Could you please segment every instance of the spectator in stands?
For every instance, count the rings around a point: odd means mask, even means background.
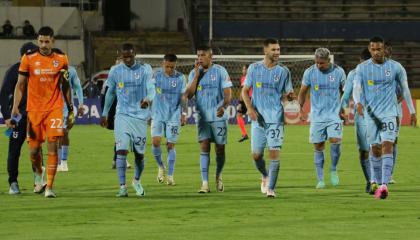
[[[13,34],[13,28],[14,28],[10,21],[11,20],[6,20],[4,25],[2,26],[3,30],[3,35],[6,36],[12,36]]]
[[[24,36],[27,37],[31,37],[35,36],[35,32],[34,27],[30,24],[29,20],[25,20],[24,23],[24,25],[22,29],[23,33]]]

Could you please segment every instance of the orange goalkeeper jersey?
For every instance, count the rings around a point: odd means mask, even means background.
[[[60,77],[60,69],[68,69],[68,60],[66,55],[57,49],[53,49],[51,55],[43,55],[36,49],[22,56],[22,57],[19,69],[19,73],[28,77],[27,94],[27,111],[48,111],[59,108],[63,108],[64,104],[60,85],[59,81]]]

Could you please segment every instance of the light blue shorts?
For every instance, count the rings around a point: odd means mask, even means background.
[[[355,126],[355,127],[357,142],[358,146],[360,151],[369,151],[369,145],[367,141],[367,124],[365,120],[361,118],[354,122]]]
[[[200,142],[207,139],[217,144],[226,144],[227,142],[227,121],[225,120],[221,121],[207,122],[200,120],[199,120],[197,125],[198,133],[198,141]]]
[[[181,127],[180,123],[175,122],[171,122],[153,121],[152,119],[151,128],[151,136],[154,137],[162,137],[162,136],[166,137],[168,143],[176,143],[178,139]]]
[[[367,134],[368,144],[372,145],[377,144],[382,144],[384,141],[395,142],[398,132],[398,128],[397,121],[396,117],[386,117],[381,119],[377,119],[376,121],[370,117],[366,117],[367,125]]]
[[[310,143],[318,143],[325,142],[327,139],[334,138],[342,139],[342,131],[343,129],[341,120],[337,121],[321,122],[311,122],[310,125]]]
[[[260,127],[257,122],[253,121],[251,124],[251,147],[252,153],[263,153],[264,149],[266,146],[271,150],[280,150],[282,146],[284,139],[284,125],[280,123],[267,123],[267,128]]]
[[[146,145],[147,127],[147,121],[139,119],[124,115],[116,115],[115,122],[114,134],[115,136],[116,150],[127,150],[136,151],[137,153],[144,154]]]

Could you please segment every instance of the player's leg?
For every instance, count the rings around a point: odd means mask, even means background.
[[[330,150],[331,164],[330,175],[330,179],[332,186],[337,186],[339,183],[339,179],[337,171],[337,166],[341,155],[341,151],[342,129],[342,123],[340,122],[334,122],[327,127],[327,133],[330,143]]]
[[[155,159],[158,165],[158,170],[157,181],[162,184],[165,180],[165,166],[162,160],[161,139],[164,133],[165,124],[163,122],[153,121],[152,120],[151,126],[152,146],[152,152]]]
[[[251,125],[251,146],[253,157],[254,163],[257,169],[261,174],[261,191],[264,195],[265,194],[267,193],[268,181],[268,173],[266,169],[266,164],[264,158],[264,151],[266,144],[266,138],[264,129],[257,124],[256,122],[252,122]]]
[[[223,192],[224,190],[224,186],[222,180],[222,172],[226,161],[225,146],[227,142],[227,121],[218,121],[212,123],[212,134],[214,138],[215,145],[216,159],[216,181],[217,191],[219,192]]]
[[[317,183],[316,188],[321,189],[321,188],[325,188],[324,175],[324,165],[325,159],[324,154],[325,142],[327,138],[326,125],[323,123],[312,123],[311,121],[310,128],[310,142],[313,143],[314,147],[314,164],[316,169],[317,177]]]
[[[132,185],[135,191],[137,196],[142,197],[146,194],[141,183],[141,176],[144,169],[144,155],[146,147],[147,133],[147,121],[131,118],[129,127],[131,132],[131,140],[135,157],[135,161],[134,178],[132,182]]]
[[[369,161],[370,161],[371,171],[370,175],[371,181],[371,185],[370,194],[374,194],[378,187],[378,183],[382,182],[381,177],[382,179],[382,162],[381,155],[380,136],[379,134],[382,126],[380,126],[372,119],[367,115],[365,115],[367,126],[367,141],[370,146]]]
[[[170,124],[168,122],[165,133],[167,140],[167,167],[168,165],[167,184],[170,185],[175,185],[174,176],[175,165],[176,159],[176,155],[175,144],[177,141],[179,136],[180,130],[180,126],[178,123]]]
[[[237,123],[241,130],[242,135],[238,142],[242,142],[248,139],[250,137],[248,137],[243,116],[247,111],[245,103],[243,101],[239,101],[239,103],[237,107]]]
[[[212,132],[211,127],[209,123],[204,121],[199,121],[197,125],[198,133],[198,140],[200,144],[200,167],[201,171],[202,185],[199,191],[197,192],[202,193],[206,193],[210,192],[208,181],[209,166],[210,160],[210,142],[212,139]]]
[[[116,161],[116,166],[119,183],[120,187],[116,197],[128,197],[128,192],[126,182],[126,175],[127,163],[126,159],[127,159],[128,150],[130,147],[131,139],[130,134],[131,134],[129,125],[130,123],[129,118],[121,115],[117,115],[115,119],[115,126],[114,133],[116,145],[116,154],[117,152]]]
[[[371,168],[369,158],[369,146],[367,142],[367,126],[366,124],[356,120],[355,125],[356,134],[358,147],[359,151],[359,159],[360,163],[366,182],[366,186],[365,190],[368,194],[370,191],[370,184],[371,176],[370,178]]]
[[[9,194],[20,194],[20,191],[18,183],[18,176],[19,160],[22,146],[26,138],[26,129],[27,121],[25,116],[20,121],[18,125],[14,130],[11,135],[9,139],[8,156],[8,162],[7,164],[9,179],[8,178],[10,188],[9,189]]]
[[[58,149],[59,165],[57,170],[60,171],[67,172],[68,170],[68,161],[67,163],[69,148],[70,141],[69,138],[69,132],[66,127],[65,125],[63,128],[63,137],[60,138]]]
[[[267,143],[269,150],[270,165],[269,166],[269,182],[267,192],[267,197],[275,197],[275,188],[277,181],[278,176],[280,167],[280,150],[283,143],[284,135],[284,128],[282,124],[270,124],[268,129],[265,131],[266,135]]]
[[[396,183],[396,182],[393,177],[396,164],[397,155],[398,151],[398,140],[399,134],[402,118],[402,113],[399,111],[399,115],[396,120],[397,126],[397,132],[395,141],[393,147],[393,165],[391,178],[389,182],[389,184],[393,184]],[[400,110],[401,108],[398,109]]]

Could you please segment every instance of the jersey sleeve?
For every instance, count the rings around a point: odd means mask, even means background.
[[[221,76],[222,86],[223,90],[225,88],[229,88],[233,86],[232,81],[231,81],[227,71],[225,68],[221,68]]]
[[[346,76],[345,72],[341,67],[340,70],[341,74],[340,81],[340,89],[343,89],[346,81]]]
[[[356,105],[361,102],[362,86],[362,77],[361,70],[360,66],[357,66],[354,77],[353,82],[353,96],[354,104]]]
[[[406,71],[402,65],[400,64],[398,64],[398,66],[397,79],[401,88],[402,94],[405,100],[410,113],[410,114],[414,114],[416,112],[412,100],[410,90],[409,91],[407,76]]]
[[[310,70],[309,69],[305,70],[305,71],[302,78],[302,85],[307,86],[309,86],[307,87],[311,86],[310,79]]]
[[[146,98],[150,101],[152,101],[154,98],[156,93],[155,88],[155,80],[153,77],[153,71],[150,65],[148,65],[146,71],[146,82],[147,94]]]
[[[21,60],[19,68],[19,74],[27,76],[29,75],[29,64],[28,59],[26,54],[24,54],[21,59]]]
[[[70,79],[72,88],[75,92],[77,96],[78,100],[79,106],[83,104],[83,92],[80,79],[79,78],[75,69],[76,68],[70,67],[72,68],[69,68]]]
[[[194,74],[195,76],[194,71],[193,69],[192,72],[191,70],[188,77],[188,81],[187,85],[190,85],[192,82],[194,78]]]
[[[283,68],[285,69],[284,80],[285,84],[283,89],[283,93],[292,93],[293,91],[293,86],[292,81],[291,74],[290,70],[286,67]]]
[[[353,86],[353,80],[355,72],[355,70],[351,71],[350,71],[344,85],[342,98],[341,101],[341,106],[344,108],[348,106],[348,104],[351,94],[352,96]]]
[[[247,73],[243,86],[245,86],[249,88],[252,86],[253,78],[253,73],[255,66],[254,68],[254,64],[251,64],[248,68]]]
[[[181,93],[184,94],[186,91],[186,80],[185,76],[181,73],[180,78],[182,85]]]

